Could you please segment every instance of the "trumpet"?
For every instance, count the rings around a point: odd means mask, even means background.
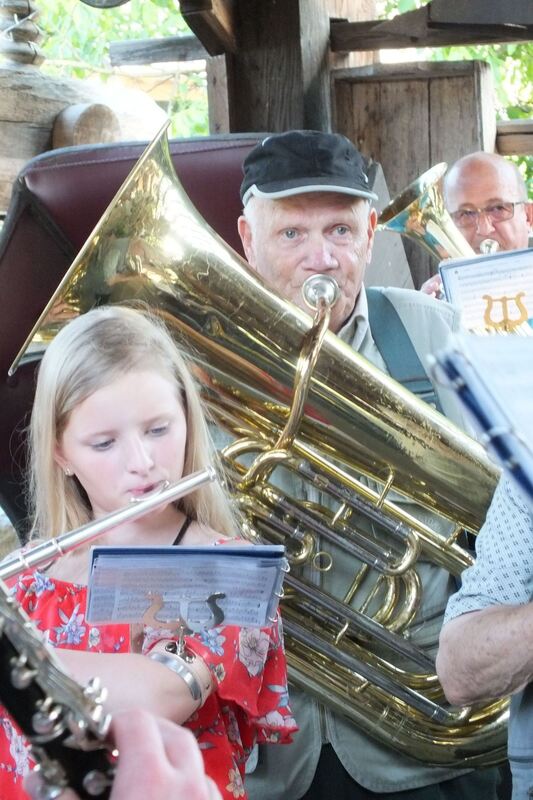
[[[447,258],[476,256],[475,252],[458,229],[444,205],[444,200],[440,187],[440,183],[447,169],[447,163],[441,162],[425,172],[409,185],[383,209],[378,218],[378,228],[402,234],[412,238],[440,261]]]

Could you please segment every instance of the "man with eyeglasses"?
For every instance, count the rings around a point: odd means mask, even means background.
[[[476,152],[459,159],[450,169],[444,178],[443,187],[445,205],[457,227],[476,253],[495,250],[510,250],[526,248],[533,223],[533,203],[528,200],[526,185],[515,164],[496,154]],[[442,287],[438,273],[423,284],[420,291],[439,297]]]

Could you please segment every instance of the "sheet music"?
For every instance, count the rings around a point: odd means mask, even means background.
[[[206,547],[92,547],[87,619],[91,624],[141,622],[152,601],[150,593],[161,596],[165,604],[157,613],[158,620],[175,620],[180,617],[186,604],[189,623],[200,625],[211,613],[205,601],[211,594],[220,593],[225,596],[215,602],[224,614],[224,623],[245,627],[259,627],[268,625],[276,610],[286,565],[283,546],[273,545],[255,545],[246,547],[222,545]]]
[[[499,465],[503,467],[519,486],[529,501],[533,504],[533,416],[531,412],[533,393],[533,339],[514,336],[496,337],[481,337],[467,333],[454,337],[449,348],[436,356],[438,378],[451,385],[473,422],[489,452]]]
[[[452,259],[442,262],[439,267],[446,299],[461,309],[463,326],[469,330],[481,331],[489,327],[491,322],[498,324],[506,315],[513,321],[520,321],[520,328],[516,331],[533,336],[533,248],[499,253],[491,255],[482,255],[469,259]]]

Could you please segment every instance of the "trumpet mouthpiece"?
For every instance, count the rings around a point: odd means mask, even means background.
[[[499,250],[499,242],[495,240],[490,238],[486,238],[480,242],[479,249],[481,254],[487,255],[495,253]]]

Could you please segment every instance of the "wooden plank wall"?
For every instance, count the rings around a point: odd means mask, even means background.
[[[478,61],[463,62],[422,62],[400,65],[379,65],[332,72],[332,99],[335,129],[352,139],[363,153],[382,164],[389,191],[392,198],[430,167],[441,161],[451,163],[464,154],[478,150],[494,151],[496,131],[492,76],[489,65]],[[416,244],[403,237],[415,286],[419,286],[435,269],[435,261]]]

